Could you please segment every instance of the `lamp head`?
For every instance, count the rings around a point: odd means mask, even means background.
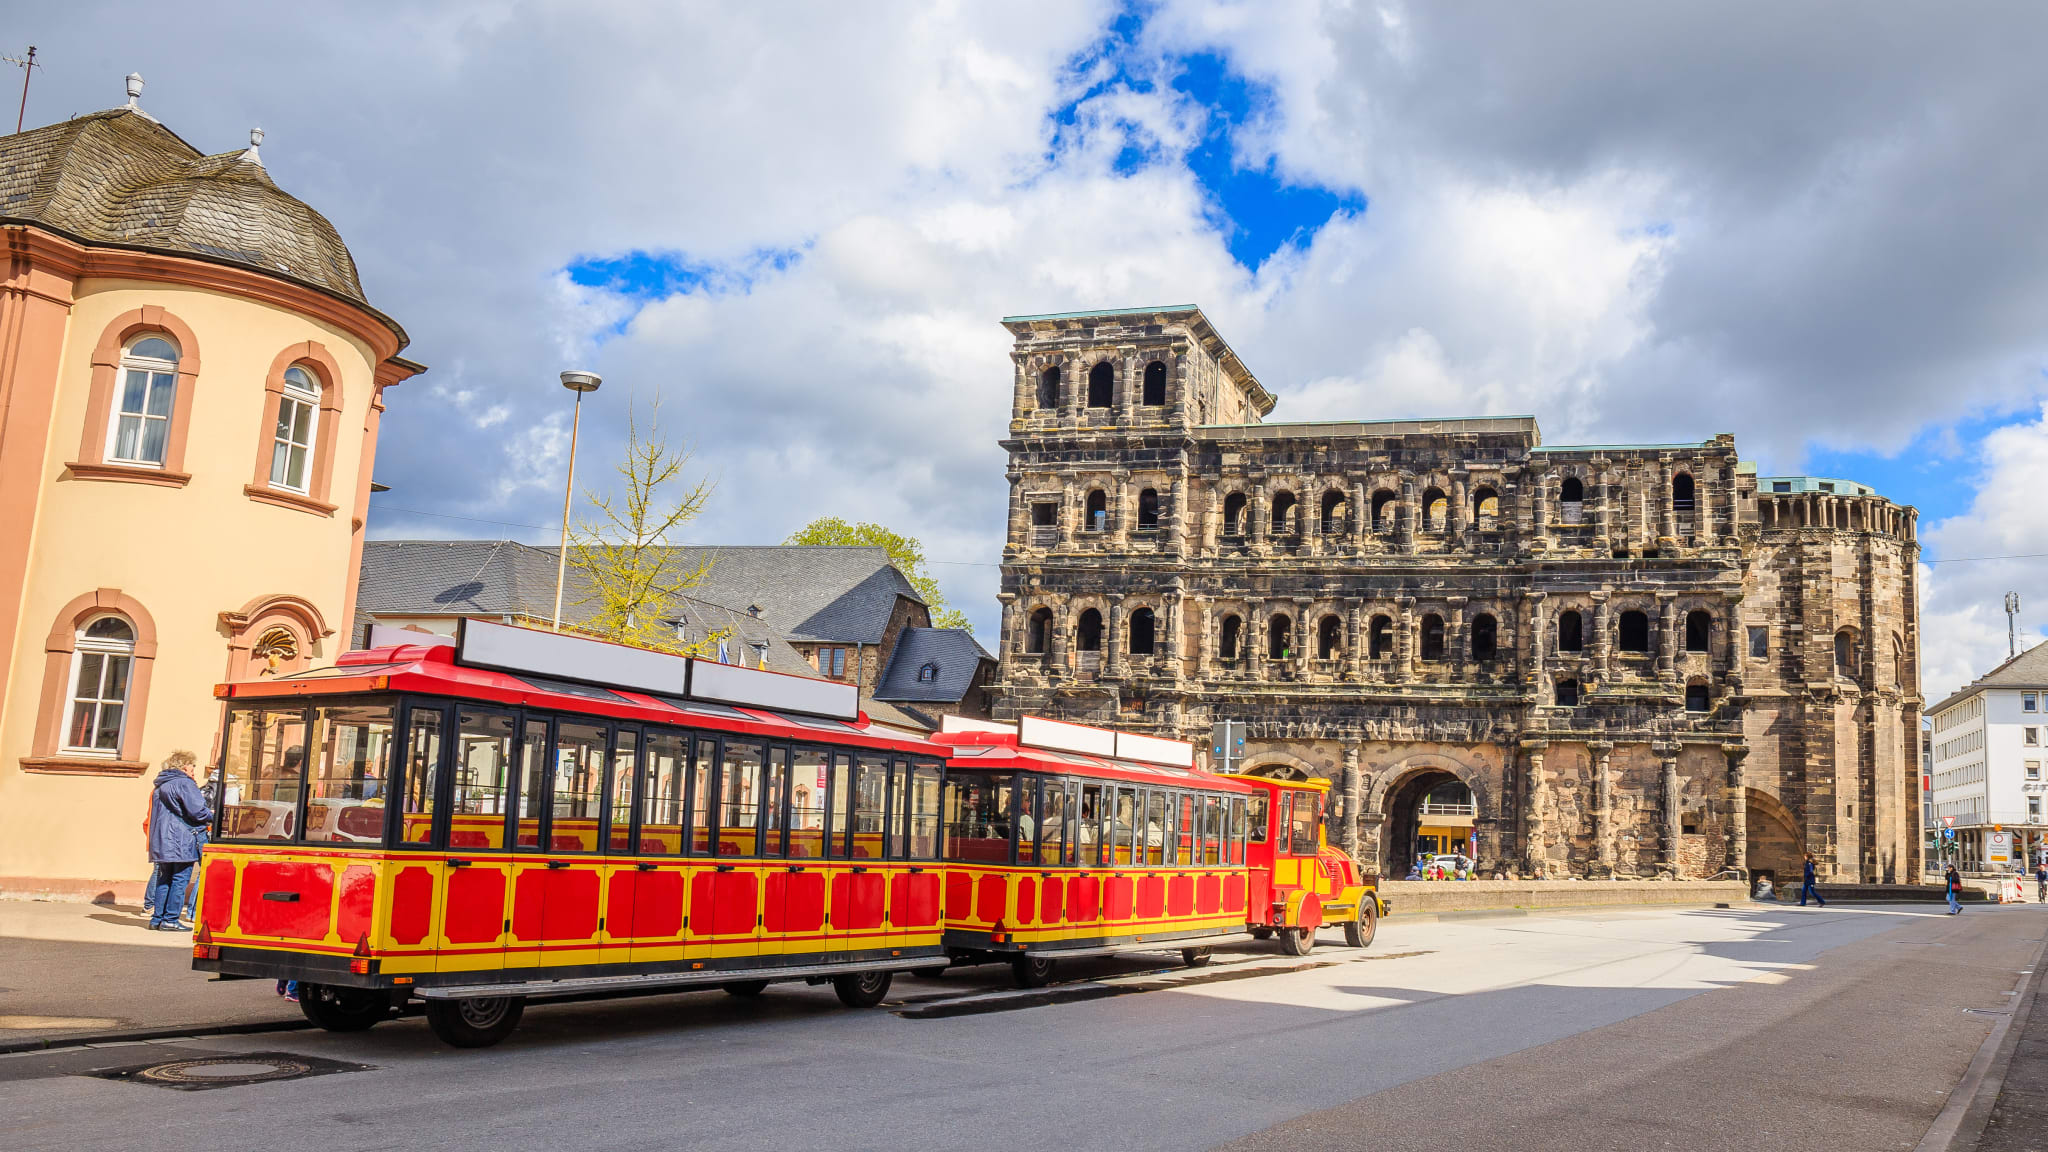
[[[580,393],[595,392],[600,386],[602,378],[594,372],[571,370],[560,373],[560,381],[565,388]]]

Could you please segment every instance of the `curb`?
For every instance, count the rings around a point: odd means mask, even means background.
[[[1958,1087],[1932,1125],[1915,1152],[1945,1152],[1977,1147],[2000,1093],[2014,1053],[2033,1010],[2044,975],[2044,962],[2048,962],[2048,940],[2044,940],[2030,965],[2031,973],[2022,979],[2014,993],[2011,1010],[1987,1036]]]
[[[1381,921],[1382,926],[1404,923],[1449,922],[1500,917],[1520,917],[1550,914],[1568,914],[1598,911],[1653,909],[1728,909],[1731,903],[1723,901],[1692,901],[1648,904],[1628,903],[1624,904],[1606,903],[1575,905],[1510,906],[1497,908],[1465,909],[1448,909],[1437,911],[1391,913]]]
[[[303,1019],[293,1020],[260,1021],[215,1025],[190,1026],[179,1028],[140,1029],[7,1041],[0,1041],[0,1055],[74,1048],[105,1044],[128,1043],[191,1038],[207,1036],[253,1034],[311,1029],[311,1023]]]

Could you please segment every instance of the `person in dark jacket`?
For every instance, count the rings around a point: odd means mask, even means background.
[[[1949,906],[1949,914],[1957,914],[1961,911],[1960,902],[1960,893],[1962,889],[1962,883],[1959,873],[1954,865],[1950,864],[1946,869],[1945,878],[1945,887],[1947,899]]]
[[[1805,857],[1803,867],[1803,881],[1799,899],[1800,906],[1805,907],[1809,896],[1820,906],[1824,907],[1826,902],[1819,894],[1816,887],[1816,864],[1813,856],[1809,853]]]
[[[190,931],[193,925],[179,918],[186,906],[189,886],[211,814],[201,789],[188,772],[197,759],[189,752],[177,751],[166,758],[154,783],[149,835],[149,851],[152,864],[153,910],[150,929],[168,931]]]

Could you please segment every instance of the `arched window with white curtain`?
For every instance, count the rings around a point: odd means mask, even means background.
[[[165,462],[175,407],[179,350],[166,336],[146,335],[130,343],[123,352],[114,414],[108,431],[106,459],[117,462],[162,467]]]
[[[284,388],[279,401],[274,437],[270,481],[272,487],[300,493],[307,493],[312,471],[317,419],[321,396],[319,383],[305,366],[294,364],[284,372]]]
[[[126,717],[137,633],[130,622],[119,615],[104,615],[88,621],[77,633],[72,667],[70,708],[63,741],[64,752],[118,756]]]

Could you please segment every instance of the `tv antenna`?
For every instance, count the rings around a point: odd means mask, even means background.
[[[0,57],[0,59],[22,68],[24,73],[22,95],[17,118],[17,134],[21,132],[25,117],[25,105],[33,70],[41,66],[35,60],[37,49],[32,45],[27,50],[25,58]]]
[[[2009,659],[2016,655],[2016,618],[2020,608],[2020,598],[2017,592],[2008,592],[2004,599],[2004,609],[2008,618]]]

